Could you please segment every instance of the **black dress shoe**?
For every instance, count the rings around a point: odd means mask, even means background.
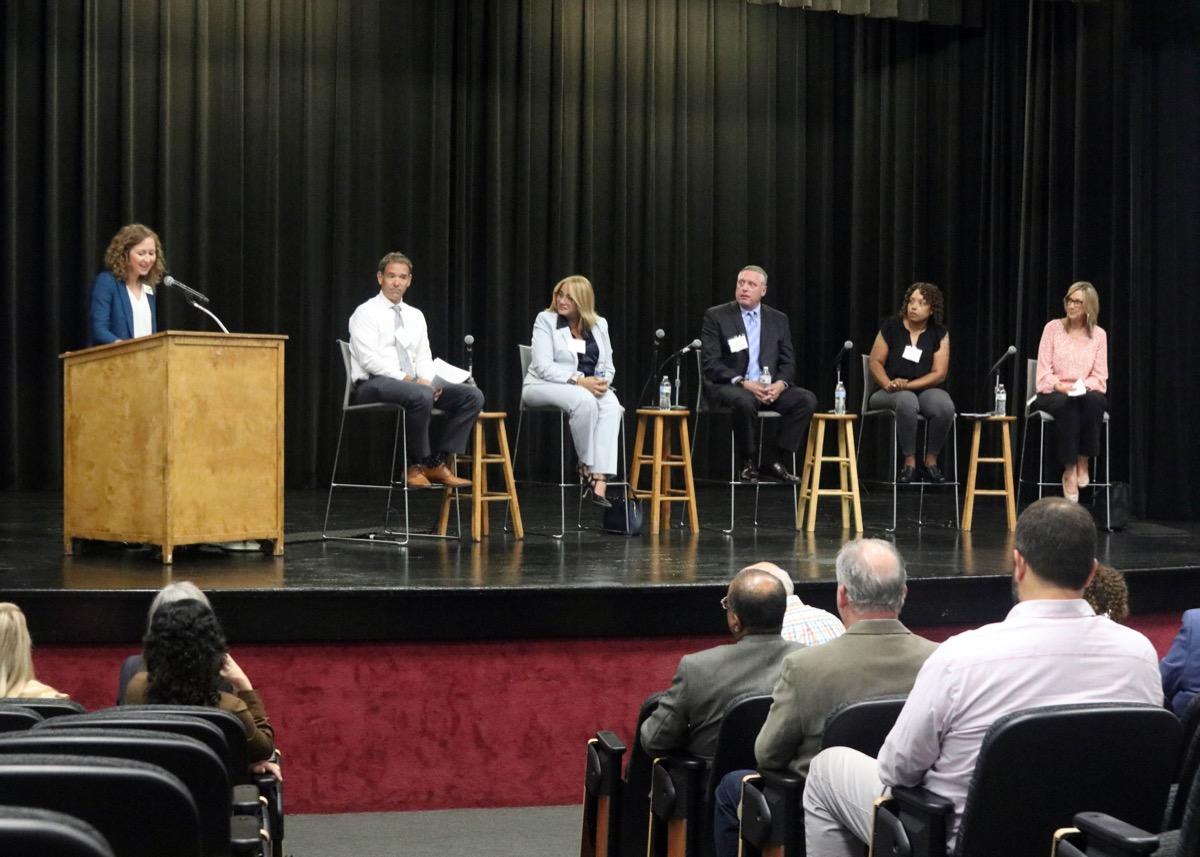
[[[916,476],[915,468],[912,466],[904,466],[900,471],[897,477],[897,483],[902,484],[909,484],[913,482]]]
[[[752,459],[746,459],[743,463],[739,475],[740,481],[746,483],[758,483],[760,476],[756,465]]]
[[[776,461],[766,468],[767,473],[778,481],[788,483],[797,484],[801,481],[799,477],[789,472],[782,463]]]
[[[936,465],[926,465],[924,468],[926,481],[936,484],[944,484],[946,480],[945,475],[941,472],[939,467]]]

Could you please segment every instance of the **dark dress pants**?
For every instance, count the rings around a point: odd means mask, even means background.
[[[408,452],[410,464],[430,457],[429,426],[431,414],[435,405],[433,388],[427,385],[380,376],[373,376],[357,384],[351,395],[352,405],[385,402],[399,405],[405,412]],[[436,402],[436,407],[446,414],[446,422],[439,447],[441,453],[462,453],[466,451],[471,429],[484,405],[484,395],[477,387],[466,384],[446,384]]]
[[[732,422],[736,446],[741,459],[753,459],[757,453],[756,424],[758,410],[773,410],[780,414],[777,441],[779,449],[789,453],[797,452],[816,406],[816,396],[808,390],[795,386],[789,386],[771,405],[761,405],[753,394],[740,385],[728,384],[706,384],[708,401],[715,407],[729,409],[732,413]]]
[[[1059,464],[1064,468],[1075,465],[1079,456],[1095,457],[1099,451],[1101,423],[1109,404],[1105,395],[1095,391],[1089,391],[1082,396],[1071,396],[1058,392],[1038,395],[1035,404],[1036,409],[1046,411],[1054,418],[1055,452]]]

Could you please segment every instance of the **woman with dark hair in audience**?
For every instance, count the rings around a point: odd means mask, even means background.
[[[0,697],[33,699],[38,698],[67,698],[67,694],[62,693],[36,679],[31,656],[32,644],[24,614],[17,605],[4,601],[0,606]]]
[[[151,618],[150,627],[143,641],[146,671],[133,676],[126,690],[126,703],[135,704],[143,703],[210,706],[231,712],[241,720],[246,734],[248,759],[253,763],[269,759],[274,751],[274,734],[261,701],[245,673],[228,653],[225,637],[216,616],[208,606],[196,600],[186,599],[161,605]],[[222,680],[228,682],[234,693],[220,691]]]
[[[1063,300],[1065,316],[1051,320],[1045,325],[1038,349],[1035,408],[1053,415],[1056,457],[1063,469],[1062,482],[1064,498],[1078,502],[1079,490],[1089,484],[1089,459],[1098,454],[1102,419],[1109,406],[1106,396],[1108,372],[1106,332],[1097,323],[1099,308],[1098,292],[1090,282],[1078,281],[1070,286]]]
[[[1083,596],[1097,615],[1104,616],[1116,622],[1123,622],[1129,615],[1128,590],[1123,574],[1110,566],[1098,564],[1091,581],[1084,590]]]
[[[943,323],[944,297],[935,284],[919,282],[911,285],[905,292],[899,312],[884,321],[874,341],[868,360],[868,369],[878,388],[869,399],[869,408],[891,410],[895,413],[897,440],[904,458],[896,482],[911,483],[921,476],[934,484],[946,481],[938,465],[938,456],[953,424],[955,405],[943,387],[947,376],[950,356],[950,337]],[[918,414],[927,420],[926,446],[923,474],[918,473],[916,465],[916,445]]]

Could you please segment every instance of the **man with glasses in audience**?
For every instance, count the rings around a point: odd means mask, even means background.
[[[777,679],[783,657],[801,646],[780,636],[786,601],[784,587],[772,574],[758,568],[744,568],[733,579],[721,604],[734,642],[687,655],[682,658],[670,687],[661,698],[657,707],[642,725],[640,739],[647,753],[653,757],[684,751],[706,759],[712,759],[723,712],[731,700],[748,693],[768,694]]]
[[[955,812],[947,826],[948,850],[953,848],[969,785],[984,736],[993,722],[1009,712],[1048,705],[1111,702],[1163,704],[1155,648],[1142,634],[1095,614],[1082,595],[1096,568],[1096,530],[1089,512],[1074,503],[1057,496],[1036,501],[1019,518],[1015,535],[1013,587],[1017,603],[1003,621],[959,634],[942,643],[923,665],[898,720],[875,759],[845,747],[826,748],[812,760],[803,797],[807,854],[828,857],[864,854],[870,834],[874,801],[894,785],[921,786],[954,802]]]

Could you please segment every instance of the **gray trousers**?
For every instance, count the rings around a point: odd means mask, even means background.
[[[806,854],[823,857],[865,857],[873,819],[874,800],[888,791],[879,779],[877,760],[856,750],[844,747],[833,747],[822,751],[812,760],[803,793],[806,848]]]
[[[934,455],[940,453],[953,422],[956,407],[947,392],[940,388],[931,388],[916,392],[905,390],[891,392],[880,389],[871,394],[868,404],[871,409],[891,410],[895,412],[897,440],[904,456],[915,455],[918,413],[927,420],[927,454]]]
[[[578,459],[594,473],[608,475],[617,474],[617,467],[619,434],[623,413],[616,395],[610,389],[599,399],[581,386],[569,384],[544,383],[525,385],[522,391],[522,398],[525,404],[534,407],[553,406],[568,413],[571,433]]]
[[[432,411],[435,406],[432,387],[414,382],[397,380],[383,376],[372,376],[357,384],[351,395],[351,403],[356,404],[387,402],[397,404],[405,410],[409,465],[430,457],[429,427]],[[439,448],[442,453],[465,453],[471,430],[484,404],[484,395],[476,386],[465,384],[446,384],[437,400],[436,407],[445,413],[447,419]]]

